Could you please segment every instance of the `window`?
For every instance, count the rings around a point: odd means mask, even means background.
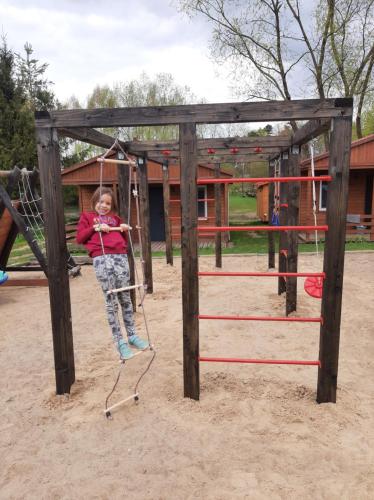
[[[321,211],[325,211],[327,206],[327,198],[328,186],[328,182],[326,181],[321,181],[320,183],[319,202],[319,210]]]
[[[207,218],[207,200],[206,202],[207,196],[207,186],[198,186],[198,190],[197,194],[198,200],[198,218]]]

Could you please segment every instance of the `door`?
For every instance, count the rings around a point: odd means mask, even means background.
[[[165,241],[165,226],[164,219],[163,196],[163,188],[159,186],[149,186],[149,194],[150,216],[150,229],[151,241]]]

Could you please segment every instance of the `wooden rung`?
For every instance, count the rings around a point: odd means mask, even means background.
[[[127,225],[126,225],[127,226],[126,228],[116,227],[110,227],[109,230],[110,232],[115,231],[121,231],[119,232],[125,231],[132,230],[132,227]],[[99,228],[98,228],[94,230],[98,232],[100,231]]]
[[[126,291],[138,288],[144,287],[144,284],[136,284],[138,285],[134,285],[121,288],[115,289],[110,290],[106,292],[107,294],[108,295],[114,293],[120,292],[122,291]]]
[[[0,285],[0,288],[4,287],[21,286],[48,286],[48,279],[46,278],[23,279],[15,279],[9,278],[7,281]]]
[[[125,165],[136,166],[136,162],[127,160],[120,160],[103,158],[99,158],[98,161],[102,163],[106,163],[121,164]]]
[[[119,407],[120,406],[133,399],[136,400],[139,398],[139,394],[138,393],[134,393],[134,394],[115,404],[108,408],[104,410],[103,411],[106,416],[109,416],[111,411],[115,408]]]

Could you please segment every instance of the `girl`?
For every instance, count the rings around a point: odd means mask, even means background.
[[[106,294],[108,290],[126,287],[129,283],[129,268],[127,254],[127,235],[128,225],[123,224],[119,216],[112,212],[116,210],[113,192],[109,187],[98,187],[93,195],[91,201],[93,212],[82,212],[77,229],[77,243],[84,244],[93,260],[93,264],[97,278],[103,290],[105,299],[108,319],[112,332],[113,339],[119,352],[121,359],[129,359],[134,355],[129,345],[133,346],[138,349],[143,350],[148,347],[148,342],[144,341],[136,334],[133,316],[132,302],[128,291]],[[127,332],[128,342],[123,339],[117,313],[118,309],[118,301],[121,306],[124,324]],[[121,231],[110,231],[110,227],[119,227]]]

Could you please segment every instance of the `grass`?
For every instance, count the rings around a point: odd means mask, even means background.
[[[268,249],[268,235],[264,232],[260,232],[231,231],[230,247],[222,248],[222,254],[256,254],[267,253]],[[251,197],[243,197],[239,194],[231,194],[229,203],[230,209],[230,225],[243,226],[251,225],[253,226],[264,224],[256,219],[256,199]],[[30,248],[22,235],[18,235],[14,244],[9,261],[9,265],[15,264],[21,261],[26,262],[33,258]],[[346,242],[345,249],[348,251],[361,251],[374,250],[374,242],[362,241],[352,241]],[[314,243],[299,243],[299,252],[315,252],[315,247]],[[68,244],[71,255],[85,255],[86,253],[78,246],[72,242]],[[214,255],[215,250],[213,245],[212,247],[199,249],[199,255]],[[76,218],[78,214],[77,210],[72,210],[66,213],[66,222],[68,223]],[[161,257],[165,256],[165,252],[161,251],[156,251],[151,253],[155,257]],[[175,248],[172,253],[176,256],[181,256],[181,248]],[[323,241],[319,245],[319,250],[323,253],[324,246]],[[276,249],[279,234],[275,233]]]
[[[231,193],[229,197],[229,205],[230,223],[233,224],[237,222],[253,221],[256,217],[256,198],[252,197],[244,196],[244,197],[239,194]]]
[[[236,194],[230,194],[229,201],[229,208],[230,214],[234,215],[239,214],[251,212],[256,214],[256,198],[254,197],[243,196]]]

